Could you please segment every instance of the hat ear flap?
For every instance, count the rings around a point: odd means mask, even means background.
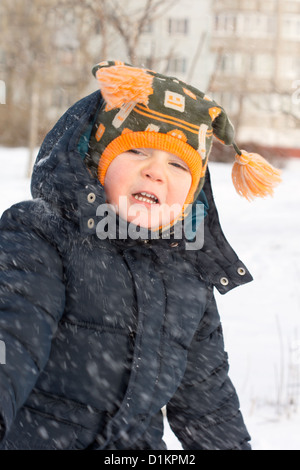
[[[230,145],[233,143],[234,139],[234,134],[235,134],[233,125],[227,115],[225,111],[221,108],[219,108],[221,112],[216,116],[212,123],[213,131],[214,136],[224,144],[226,145]]]

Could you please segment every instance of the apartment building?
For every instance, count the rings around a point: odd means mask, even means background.
[[[211,0],[176,0],[178,1],[169,2],[170,8],[162,8],[161,13],[156,14],[142,34],[137,53],[136,62],[140,65],[153,65],[154,69],[162,73],[166,73],[188,81],[203,90],[207,87],[212,70],[213,63],[211,54],[210,43],[210,34],[212,23]],[[134,4],[140,4],[146,0],[130,0]],[[114,49],[115,55],[118,51]]]
[[[40,127],[47,128],[76,100],[96,89],[96,83],[90,72],[91,65],[102,60],[116,59],[147,67],[185,80],[212,96],[224,106],[236,126],[238,141],[253,141],[268,145],[299,148],[300,94],[300,0],[196,0],[161,0],[160,7],[155,13],[151,12],[136,36],[137,40],[128,45],[128,38],[135,35],[137,26],[148,0],[116,0],[120,8],[116,13],[125,28],[127,39],[118,30],[110,15],[105,17],[104,2],[94,1],[98,11],[93,13],[84,3],[75,2],[72,9],[67,1],[47,0],[47,14],[42,16],[45,29],[40,32],[42,41],[47,44],[46,31],[49,37],[49,46],[42,46],[41,41],[36,41],[17,58],[23,42],[14,41],[14,31],[11,25],[9,39],[0,45],[0,80],[7,82],[7,105],[5,110],[18,107],[17,114],[24,123],[21,113],[28,113],[24,106],[30,98],[29,94],[32,78],[41,77],[39,108],[44,110],[39,120]],[[18,34],[27,41],[30,34],[36,32],[22,23],[23,13],[19,11],[19,22],[24,29]],[[22,82],[17,82],[18,75],[14,66],[15,62],[22,65]],[[0,25],[5,26],[5,9],[0,1]],[[23,60],[24,54],[33,58],[29,64]],[[32,7],[32,14],[42,14],[37,7]],[[27,80],[23,77],[32,69]],[[35,57],[43,59],[42,66]]]
[[[226,107],[237,127],[239,140],[254,141],[268,145],[299,148],[300,96],[300,0],[294,0],[231,0],[213,0],[212,5],[214,18],[211,44],[215,57],[214,72],[209,85],[209,92]]]
[[[148,18],[141,31],[137,31],[147,0],[129,0],[125,2],[117,0],[116,4],[121,8],[115,14],[115,21],[121,20],[121,24],[126,34],[122,35],[111,18],[105,25],[105,31],[98,16],[90,17],[88,10],[84,10],[84,17],[76,11],[65,10],[65,18],[71,17],[73,30],[80,18],[80,28],[81,40],[72,39],[69,33],[67,47],[63,47],[59,56],[64,58],[64,76],[60,75],[62,86],[54,91],[51,115],[59,112],[59,104],[65,105],[70,98],[72,92],[69,77],[75,77],[71,65],[78,61],[79,49],[84,45],[86,62],[81,63],[87,72],[94,63],[109,59],[122,61],[149,68],[161,73],[166,73],[187,81],[204,91],[208,86],[214,65],[213,56],[211,50],[210,35],[213,25],[213,18],[210,0],[162,0],[160,7],[153,12],[149,12]],[[97,87],[92,75],[85,89],[86,94],[92,91]],[[134,50],[130,52],[130,44],[132,50],[132,39],[135,35],[137,38]],[[63,46],[64,36],[60,33],[58,36]],[[59,29],[62,29],[62,23],[64,16],[61,15]],[[131,38],[126,29],[131,29]],[[66,61],[70,63],[70,74]],[[64,90],[71,90],[67,94]]]

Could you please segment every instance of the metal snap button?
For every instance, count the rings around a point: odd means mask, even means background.
[[[95,223],[94,219],[92,218],[90,218],[87,223],[88,228],[91,229],[94,227]]]
[[[223,277],[220,279],[220,283],[224,286],[228,285],[229,284],[229,280],[225,277]]]
[[[246,274],[246,270],[242,267],[239,267],[237,270],[238,274],[242,276],[244,276]]]
[[[95,201],[96,197],[96,196],[95,194],[91,192],[91,194],[90,192],[87,196],[87,199],[89,203],[93,203]]]

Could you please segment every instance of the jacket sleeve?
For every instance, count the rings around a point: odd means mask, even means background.
[[[184,450],[252,450],[249,443],[250,437],[244,424],[239,407],[239,401],[235,390],[228,375],[228,358],[224,348],[222,329],[214,296],[212,296],[192,342],[188,355],[187,367],[181,384],[167,406],[167,416],[171,428],[180,441]]]
[[[36,382],[40,372],[44,368],[49,356],[52,338],[63,310],[64,302],[64,292],[62,264],[58,253],[53,245],[34,228],[38,224],[41,229],[46,207],[40,207],[36,210],[37,204],[31,201],[14,206],[3,214],[0,223],[0,339],[2,347],[5,351],[5,358],[0,365],[0,441],[5,436],[11,425],[19,408],[23,405]]]

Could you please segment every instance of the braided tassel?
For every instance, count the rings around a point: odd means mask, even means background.
[[[278,185],[282,181],[280,176],[282,172],[274,167],[264,159],[261,155],[253,153],[249,153],[245,151],[240,151],[235,144],[234,146],[237,152],[236,157],[235,155],[236,160],[233,166],[232,173],[232,180],[238,194],[244,197],[249,201],[253,200],[256,197],[265,197],[273,194],[274,187]]]

